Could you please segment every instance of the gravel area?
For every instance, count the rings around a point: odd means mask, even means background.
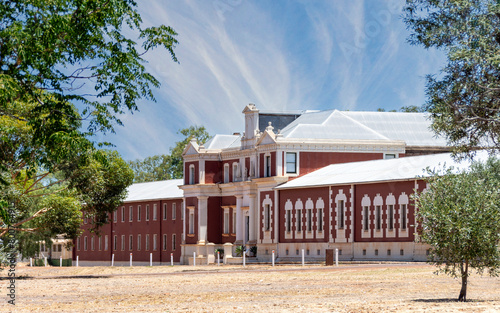
[[[473,275],[468,284],[468,303],[456,303],[460,287],[460,281],[444,275],[433,275],[435,268],[421,263],[396,264],[385,263],[381,264],[341,264],[338,268],[315,265],[302,266],[292,265],[271,267],[266,265],[232,266],[193,266],[121,267],[37,268],[18,266],[15,274],[23,278],[16,280],[16,307],[8,305],[6,293],[2,291],[0,312],[500,312],[500,278]],[[7,291],[8,280],[0,280],[2,290]]]

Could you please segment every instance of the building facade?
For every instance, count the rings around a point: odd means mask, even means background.
[[[258,261],[270,261],[273,249],[278,258],[283,260],[300,258],[303,248],[308,259],[324,259],[326,249],[338,248],[342,259],[371,259],[408,260],[425,258],[426,248],[414,244],[415,221],[413,204],[410,196],[416,190],[424,190],[423,182],[416,178],[427,165],[447,159],[449,149],[443,139],[436,138],[429,128],[430,122],[423,113],[318,111],[260,112],[253,103],[244,107],[245,130],[244,134],[216,135],[203,145],[191,140],[184,152],[184,179],[176,182],[179,192],[174,198],[164,193],[160,198],[150,199],[153,187],[144,183],[141,196],[127,199],[114,215],[115,220],[104,228],[116,258],[128,260],[130,250],[139,254],[137,261],[146,258],[145,251],[154,251],[154,259],[164,263],[163,244],[167,243],[166,255],[175,251],[176,260],[187,265],[194,252],[202,260],[210,262],[214,260],[214,249],[230,245],[256,246]],[[151,210],[159,210],[166,204],[169,208],[174,202],[182,215],[180,221],[158,213],[157,220],[146,221],[146,206]],[[110,250],[83,253],[78,249],[79,237],[75,252],[96,261],[109,256]],[[175,250],[168,249],[173,235],[179,240]],[[144,236],[149,236],[149,250],[145,250]],[[151,250],[152,236],[156,236],[156,250]],[[140,211],[141,221],[129,216]],[[134,242],[140,243],[141,250],[134,249]],[[364,177],[374,171],[372,176]]]

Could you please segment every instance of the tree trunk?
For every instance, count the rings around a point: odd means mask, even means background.
[[[462,282],[462,287],[459,296],[458,301],[465,302],[466,302],[467,283],[468,273],[468,261],[466,261],[465,264],[465,269],[463,262],[461,266]]]

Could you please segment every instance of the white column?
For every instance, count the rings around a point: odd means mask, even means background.
[[[199,196],[198,199],[198,244],[205,244],[207,241],[207,235],[208,213],[208,197],[206,196]]]
[[[257,243],[256,230],[257,232],[257,218],[256,218],[258,215],[256,211],[257,207],[255,204],[256,204],[256,195],[254,194],[250,194],[249,197],[249,213],[250,223],[249,228],[250,226],[249,233],[249,242],[252,243]]]
[[[236,195],[236,240],[235,244],[239,245],[243,243],[243,234],[244,236],[243,227],[243,220],[244,216],[243,216],[241,207],[242,207],[243,196],[241,195]]]

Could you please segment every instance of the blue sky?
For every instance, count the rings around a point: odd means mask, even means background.
[[[261,110],[325,110],[329,109],[371,111],[381,108],[389,110],[411,105],[422,105],[425,101],[425,75],[438,72],[446,60],[441,52],[408,45],[406,39],[409,33],[401,19],[401,10],[405,0],[182,0],[137,0],[138,7],[146,26],[164,24],[171,26],[178,32],[179,44],[175,51],[180,64],[172,62],[167,52],[159,49],[147,55],[148,69],[163,85],[154,91],[157,102],[143,101],[139,103],[140,111],[122,116],[124,127],[117,127],[116,133],[100,138],[114,144],[125,159],[130,160],[165,153],[182,137],[175,132],[191,125],[204,125],[211,134],[230,134],[244,130],[242,109],[249,103],[254,103]]]

